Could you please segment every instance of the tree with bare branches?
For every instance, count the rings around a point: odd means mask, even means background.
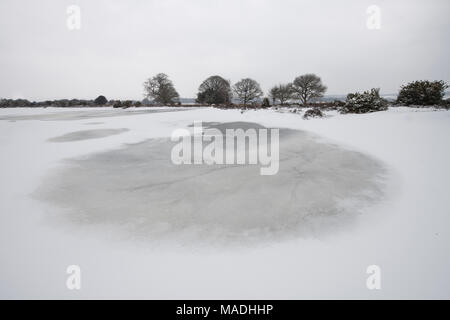
[[[323,95],[326,91],[327,87],[323,85],[321,79],[317,75],[313,74],[307,74],[300,76],[295,79],[292,85],[293,92],[295,98],[300,99],[303,105],[306,105],[311,99],[323,97]]]
[[[254,80],[249,78],[245,78],[238,82],[233,86],[233,90],[234,92],[237,96],[240,101],[245,105],[258,99],[263,95],[263,93],[258,82]]]
[[[273,105],[278,100],[282,106],[283,105],[288,101],[288,100],[292,98],[293,92],[292,84],[290,83],[288,84],[281,84],[273,87],[270,91],[270,96],[273,101]]]
[[[197,96],[197,103],[216,104],[229,104],[231,101],[231,89],[230,82],[221,77],[217,75],[208,78],[200,85],[199,90]]]
[[[174,104],[179,98],[179,94],[175,89],[172,82],[165,73],[160,73],[155,76],[147,80],[144,84],[145,93],[145,97],[153,99],[156,103],[163,104]]]

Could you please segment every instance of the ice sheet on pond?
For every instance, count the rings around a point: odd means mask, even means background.
[[[68,160],[63,169],[51,173],[36,192],[36,196],[61,208],[62,221],[81,226],[105,225],[112,226],[127,237],[148,240],[179,241],[184,243],[244,245],[303,237],[316,237],[344,230],[353,223],[363,208],[374,203],[383,197],[385,169],[382,163],[361,153],[343,149],[336,145],[325,143],[305,132],[285,129],[280,129],[280,165],[278,174],[271,176],[261,176],[259,165],[174,165],[170,158],[171,150],[175,143],[167,139],[152,139],[136,144],[129,144],[120,149],[94,154],[81,158]],[[257,124],[237,122],[233,123],[210,123],[209,126],[223,130],[227,128],[263,128]]]
[[[59,111],[51,111],[44,113],[21,115],[10,115],[0,116],[0,120],[18,121],[29,120],[54,121],[69,120],[82,120],[87,119],[108,117],[129,116],[143,114],[149,114],[171,112],[176,112],[196,109],[191,107],[171,107],[173,108],[157,109],[114,109],[108,108],[95,110]]]
[[[126,128],[122,128],[120,129],[105,129],[85,130],[77,131],[68,133],[60,136],[54,137],[49,139],[50,142],[66,142],[86,140],[92,139],[96,139],[106,137],[123,133],[130,130]]]

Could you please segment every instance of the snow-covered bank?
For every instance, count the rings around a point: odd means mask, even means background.
[[[254,111],[222,110],[206,108],[186,111],[127,115],[48,121],[12,119],[0,121],[1,174],[0,229],[1,253],[0,296],[7,298],[101,298],[112,297],[157,298],[450,298],[449,254],[450,244],[449,225],[450,153],[447,140],[450,135],[450,111],[433,112],[402,108],[365,115],[336,115],[323,119],[302,120],[301,115],[272,111]],[[395,184],[388,199],[366,211],[353,229],[320,238],[312,238],[277,242],[260,248],[214,249],[193,249],[154,243],[150,246],[132,239],[117,239],[113,230],[105,226],[93,226],[82,230],[58,222],[58,210],[46,203],[36,201],[31,196],[47,173],[61,167],[61,160],[119,148],[125,143],[135,143],[154,137],[168,137],[174,129],[187,126],[196,120],[211,122],[243,121],[259,123],[268,127],[284,127],[309,131],[349,149],[363,152],[377,158],[389,167]],[[120,134],[97,139],[58,143],[46,142],[50,138],[88,129],[122,129],[130,129]],[[66,267],[72,264],[80,265],[82,272],[82,290],[72,292],[65,287]],[[382,272],[382,291],[371,291],[366,288],[366,267],[373,264],[380,265]],[[0,117],[29,115],[46,113],[51,110],[0,109]]]

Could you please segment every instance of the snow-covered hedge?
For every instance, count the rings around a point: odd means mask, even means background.
[[[307,110],[303,116],[304,119],[308,119],[312,117],[323,117],[323,113],[318,108],[315,108]]]
[[[374,88],[369,91],[366,91],[362,93],[354,93],[348,94],[345,105],[341,109],[341,113],[366,113],[371,112],[382,111],[387,110],[388,104],[386,100],[380,97],[379,90]]]
[[[449,87],[444,81],[415,81],[403,86],[400,91],[397,99],[397,103],[403,105],[417,105],[428,106],[437,105],[441,103],[443,98],[445,94],[445,90]]]

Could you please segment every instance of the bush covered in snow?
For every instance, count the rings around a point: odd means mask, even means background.
[[[28,107],[32,106],[32,102],[29,101],[25,99],[0,99],[0,108],[7,108],[24,107]]]
[[[127,101],[123,101],[122,104],[122,108],[129,108],[133,105],[133,101],[129,100],[125,100]]]
[[[354,93],[348,94],[345,105],[340,109],[341,113],[366,113],[371,112],[382,111],[387,110],[388,104],[386,100],[380,97],[379,90],[374,88],[369,91],[366,91],[362,93]]]
[[[323,117],[323,114],[320,109],[316,108],[311,109],[307,110],[303,116],[304,119],[308,119],[312,117]]]
[[[450,109],[450,98],[448,98],[446,99],[441,101],[440,106],[440,107],[444,108],[448,110]]]
[[[84,100],[74,99],[70,100],[66,99],[54,100],[48,100],[37,102],[33,101],[29,101],[25,99],[0,99],[0,108],[4,108],[27,107],[75,107],[92,106],[97,106],[92,100]]]
[[[261,106],[263,108],[269,108],[270,106],[270,102],[268,98],[266,98],[268,97],[264,98],[262,103]]]
[[[415,81],[401,87],[397,100],[397,104],[410,105],[436,105],[441,103],[448,85],[443,81]]]
[[[97,97],[94,101],[95,104],[98,105],[105,105],[108,101],[105,96],[101,95]]]

